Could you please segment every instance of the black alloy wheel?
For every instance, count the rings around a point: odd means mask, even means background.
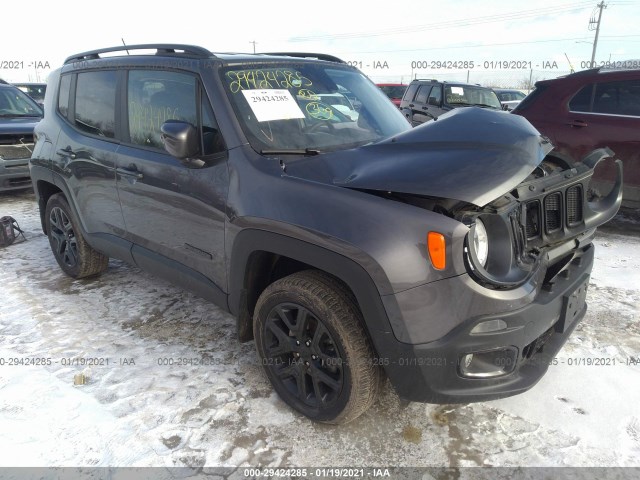
[[[383,377],[364,327],[364,322],[356,301],[352,294],[342,282],[322,271],[308,270],[295,273],[274,282],[263,291],[257,302],[254,313],[254,334],[258,355],[267,376],[279,396],[291,407],[313,420],[333,424],[347,423],[365,412],[374,402]]]

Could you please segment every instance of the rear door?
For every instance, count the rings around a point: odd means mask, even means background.
[[[415,126],[423,123],[434,118],[427,112],[429,107],[427,101],[433,85],[421,85],[419,88],[411,107],[412,115],[412,124]]]
[[[78,212],[85,231],[91,234],[106,234],[120,237],[124,235],[124,222],[118,198],[115,180],[116,154],[118,147],[116,124],[115,120],[119,112],[116,100],[116,92],[120,74],[115,69],[64,74],[61,78],[61,89],[57,112],[65,121],[59,122],[62,126],[56,145],[52,166],[54,171],[65,180],[58,179],[54,174],[54,181],[62,187],[66,185],[70,190],[70,202]]]
[[[625,198],[631,194],[631,189],[635,190],[634,196],[640,199],[640,79],[594,83],[583,87],[570,101],[566,122],[560,126],[555,137],[560,148],[571,151],[574,157],[578,160],[595,148],[608,147],[614,151],[617,157],[624,161]],[[615,166],[613,162],[606,162],[596,170],[595,179],[611,184],[615,178]]]
[[[429,96],[427,101],[428,113],[436,118],[448,111],[442,108],[442,85],[435,85],[430,92]]]
[[[145,268],[173,270],[177,276],[183,267],[202,274],[226,292],[226,279],[224,257],[224,223],[228,181],[226,151],[209,102],[196,75],[184,72],[140,69],[129,71],[123,91],[126,96],[126,111],[123,117],[123,141],[118,150],[117,184],[129,240],[135,244],[132,251],[136,263]],[[173,119],[186,121],[197,127],[201,134],[201,154],[196,158],[183,162],[168,154],[163,147],[160,128],[164,122]]]

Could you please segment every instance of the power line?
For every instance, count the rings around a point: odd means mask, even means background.
[[[333,39],[340,39],[373,37],[408,33],[412,33],[425,30],[433,30],[447,28],[456,28],[511,20],[515,20],[545,15],[549,15],[587,8],[593,3],[584,1],[575,3],[559,5],[552,7],[535,9],[496,15],[492,15],[447,21],[421,25],[401,27],[367,32],[357,32],[337,34],[323,34],[293,37],[289,40],[292,42],[303,42],[312,40]]]
[[[557,42],[580,40],[588,40],[588,37],[581,37],[556,39],[537,40],[529,41],[485,44],[463,45],[457,45],[442,47],[421,48],[413,49],[376,50],[372,51],[342,51],[336,52],[342,54],[365,53],[387,53],[408,52],[455,49],[465,48],[481,48],[491,46],[505,46]],[[630,34],[632,35],[621,35],[601,36],[600,39],[619,38],[640,37],[640,35]]]

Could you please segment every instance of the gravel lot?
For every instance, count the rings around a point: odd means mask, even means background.
[[[622,216],[597,235],[596,263],[588,293],[589,311],[541,383],[525,394],[503,400],[467,405],[431,405],[402,402],[387,384],[377,405],[353,423],[339,427],[315,424],[287,408],[272,391],[255,359],[254,343],[240,344],[235,339],[235,319],[211,304],[122,262],[112,260],[106,273],[97,279],[73,280],[59,270],[41,228],[33,193],[0,194],[0,216],[13,215],[25,230],[28,241],[0,250],[0,358],[6,362],[0,369],[0,466],[356,466],[640,466],[640,363],[640,308],[640,224],[636,218]],[[212,366],[161,365],[170,358],[208,359]],[[21,366],[7,365],[10,358],[51,359],[51,365]],[[88,366],[68,363],[73,359],[97,358],[109,364]],[[575,365],[580,359],[603,359],[606,365]],[[74,387],[74,375],[84,372],[87,384]]]

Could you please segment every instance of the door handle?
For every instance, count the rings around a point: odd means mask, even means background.
[[[423,106],[422,109],[424,110],[428,110],[428,107],[427,106]]]
[[[134,179],[142,179],[143,175],[140,171],[132,169],[122,168],[118,167],[120,168],[116,168],[116,171],[119,175],[127,177],[131,177]]]
[[[587,122],[586,122],[582,120],[575,120],[570,123],[568,123],[566,124],[572,127],[579,128],[587,127],[588,126]]]
[[[409,107],[413,108],[415,106],[412,102],[410,105],[409,103]]]
[[[70,158],[71,160],[75,160],[77,156],[77,154],[72,150],[70,146],[68,146],[64,149],[57,150],[57,154],[61,156]]]

